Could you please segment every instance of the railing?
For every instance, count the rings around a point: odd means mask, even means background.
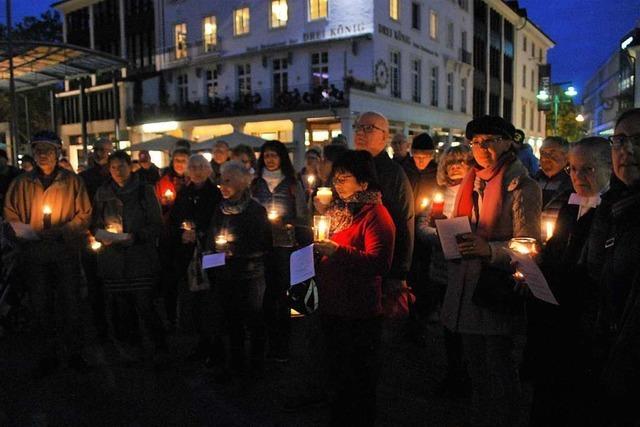
[[[331,82],[324,86],[311,87],[307,85],[301,86],[290,86],[285,90],[275,91],[271,88],[253,90],[245,94],[229,93],[222,93],[200,100],[191,101],[183,104],[172,104],[166,105],[154,104],[136,105],[127,109],[127,123],[132,124],[137,124],[153,120],[190,120],[241,115],[319,109],[326,109],[330,110],[348,106],[348,89],[344,91],[344,82]]]

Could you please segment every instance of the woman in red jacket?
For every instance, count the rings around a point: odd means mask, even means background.
[[[366,151],[347,151],[333,164],[333,184],[338,197],[326,213],[331,218],[330,239],[315,243],[315,249],[322,256],[317,272],[320,296],[320,312],[331,377],[334,389],[332,409],[332,425],[348,425],[355,421],[359,425],[374,425],[376,409],[376,392],[382,321],[382,278],[390,270],[395,236],[395,229],[391,216],[382,204],[380,188],[377,182],[372,156]]]

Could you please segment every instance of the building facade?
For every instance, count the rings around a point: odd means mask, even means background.
[[[605,136],[613,134],[616,119],[622,111],[635,107],[640,107],[640,86],[637,81],[640,77],[640,64],[637,60],[640,56],[640,26],[630,31],[622,38],[618,47],[604,62],[587,82],[583,99],[583,114],[588,124],[588,129],[590,134]]]
[[[474,64],[473,115],[477,117],[485,114],[500,115],[525,132],[527,142],[537,149],[545,135],[546,126],[544,112],[538,111],[536,97],[539,87],[540,67],[547,64],[547,51],[554,46],[554,42],[547,36],[527,17],[526,10],[519,7],[518,1],[486,0],[474,0],[474,22],[473,45]]]

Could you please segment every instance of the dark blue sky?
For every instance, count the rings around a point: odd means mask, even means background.
[[[572,80],[579,90],[583,88],[585,82],[616,48],[620,40],[640,19],[640,0],[520,0],[521,7],[527,8],[530,18],[558,44],[550,52],[549,59],[552,65],[553,81],[565,81]],[[14,16],[18,19],[28,15],[40,14],[49,7],[53,0],[13,0]],[[1,0],[0,18],[5,21],[5,0]]]

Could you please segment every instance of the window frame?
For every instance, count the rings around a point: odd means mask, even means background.
[[[289,18],[289,9],[288,0],[269,0],[269,28],[274,30],[286,28],[288,24]],[[273,7],[276,2],[280,5],[285,4],[286,8],[287,19],[283,21],[276,17],[275,16],[273,11]],[[274,17],[277,22],[277,25],[274,25]]]
[[[251,15],[249,6],[241,6],[233,9],[233,33],[234,37],[241,37],[250,34],[251,20]],[[242,20],[242,32],[239,32],[238,22],[239,23],[238,17],[238,13],[243,13]],[[245,9],[247,13],[246,24],[245,24],[244,13]]]
[[[330,12],[329,7],[329,0],[309,0],[306,2],[308,10],[307,17],[308,22],[323,20],[327,20]],[[317,18],[312,16],[313,10],[312,3],[316,3],[318,10],[318,14]],[[322,15],[322,9],[324,4],[324,15]]]
[[[202,33],[203,37],[202,39],[204,52],[212,52],[217,46],[217,19],[216,15],[210,15],[204,17],[202,21]],[[214,29],[212,33],[209,38],[213,40],[208,40],[206,30],[207,20],[211,20],[208,25],[212,25]]]

